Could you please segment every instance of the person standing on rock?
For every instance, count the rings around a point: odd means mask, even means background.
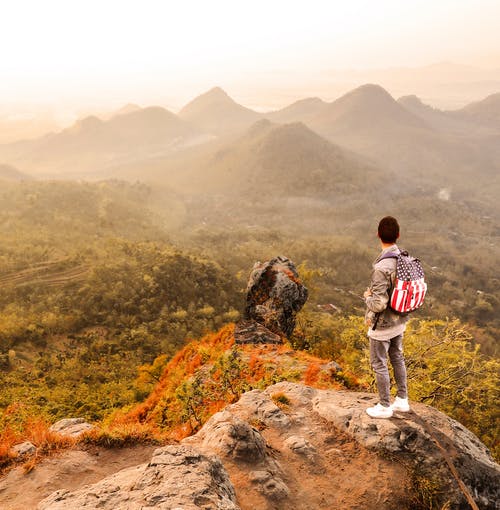
[[[393,287],[396,274],[396,258],[384,258],[389,252],[399,254],[399,249],[396,242],[399,237],[399,224],[395,218],[388,216],[381,219],[378,226],[378,235],[381,245],[382,251],[374,262],[370,285],[364,293],[366,308],[365,322],[369,327],[368,334],[370,346],[370,363],[375,373],[377,388],[379,396],[379,403],[366,409],[367,414],[374,418],[390,418],[394,411],[406,412],[410,410],[407,394],[407,379],[405,362],[403,354],[403,335],[406,327],[407,317],[396,313],[388,306],[390,294]],[[391,362],[397,387],[397,395],[392,406],[390,400],[390,378],[388,368],[388,357]]]

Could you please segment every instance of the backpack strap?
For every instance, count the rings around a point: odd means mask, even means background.
[[[407,256],[408,256],[408,252],[404,250],[399,250],[399,253],[392,252],[388,252],[381,256],[377,259],[377,262],[381,262],[379,261],[390,258],[395,258],[397,259],[400,255]]]
[[[398,258],[401,254],[403,255],[407,255],[407,251],[399,250],[399,253],[392,252],[388,252],[383,255],[379,258],[377,259],[377,263],[385,259],[392,258],[398,259]],[[375,318],[374,323],[372,327],[372,331],[375,331],[377,327],[379,319],[383,312],[380,312],[375,315]],[[391,290],[393,283],[391,279],[390,286],[388,289],[389,298],[390,300]]]

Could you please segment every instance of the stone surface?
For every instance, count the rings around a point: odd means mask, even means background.
[[[271,331],[278,335],[290,336],[295,328],[296,314],[304,305],[308,296],[308,289],[301,283],[293,261],[280,256],[263,263],[256,263],[251,273],[247,287],[247,293],[245,315],[245,320],[253,320],[261,324]]]
[[[86,422],[83,418],[66,418],[59,421],[53,424],[50,428],[51,431],[59,433],[59,434],[71,437],[77,437],[83,433],[94,429],[96,427]]]
[[[498,509],[497,503],[500,499],[500,466],[494,462],[488,450],[473,433],[451,418],[431,407],[416,403],[411,403],[411,413],[397,413],[390,419],[372,419],[366,413],[364,409],[376,403],[376,397],[362,393],[342,391],[321,391],[313,398],[313,408],[319,415],[350,435],[366,447],[379,451],[399,455],[421,471],[421,474],[431,476],[440,480],[444,491],[453,508],[469,508],[466,498],[450,468],[450,464],[456,469],[459,478],[482,509]]]
[[[280,501],[286,499],[290,494],[290,490],[281,478],[268,471],[262,471],[258,472],[255,472],[251,478],[252,482],[257,484],[259,491],[268,499],[272,501]]]
[[[135,510],[154,508],[164,510],[179,508],[186,510],[202,509],[207,510],[239,510],[236,500],[234,489],[222,464],[216,457],[208,457],[186,445],[161,447],[155,451],[150,462],[123,470],[91,486],[72,492],[61,490],[54,493],[39,503],[37,510],[80,509],[82,508],[112,510],[120,509]]]
[[[12,447],[12,450],[17,456],[22,457],[29,456],[35,454],[37,449],[35,445],[28,441],[16,445]]]
[[[223,411],[215,414],[205,425],[199,433],[199,437],[203,439],[202,446],[204,451],[210,450],[223,457],[250,463],[255,463],[265,460],[266,452],[266,442],[258,431],[254,429],[246,422],[234,416],[229,411]]]
[[[27,474],[23,466],[19,466],[11,470],[0,478],[0,510],[20,510],[35,509],[40,501],[58,490],[64,489],[70,492],[77,490],[87,485],[93,484],[125,468],[136,466],[141,463],[148,462],[157,446],[145,445],[139,445],[134,447],[114,448],[95,447],[85,451],[74,449],[67,450],[41,459],[31,471]]]
[[[176,509],[307,510],[342,508],[370,510],[409,510],[418,506],[413,500],[411,472],[432,478],[438,485],[433,505],[437,508],[470,509],[466,494],[470,495],[481,510],[499,510],[500,467],[492,459],[488,451],[473,434],[457,422],[429,406],[412,402],[412,412],[396,414],[389,420],[371,419],[364,410],[377,400],[374,394],[346,391],[318,390],[296,383],[282,382],[263,390],[253,390],[209,419],[199,432],[178,445],[156,449],[150,462],[120,471],[92,485],[76,490],[58,490],[39,504],[39,510],[83,508],[126,509]],[[285,395],[290,402],[283,410],[274,403],[273,396],[277,394]],[[7,506],[9,510],[23,507]]]
[[[328,371],[332,374],[335,374],[339,372],[343,372],[343,369],[341,365],[334,361],[330,361],[330,362],[326,364],[327,365],[321,367]]]
[[[253,320],[248,320],[244,321],[241,321],[235,325],[234,337],[237,344],[282,344],[282,339],[278,334],[274,333],[261,324]]]
[[[298,454],[313,460],[317,457],[317,451],[315,447],[308,441],[304,437],[295,435],[291,436],[285,440],[284,444],[294,452]]]
[[[267,500],[276,502],[284,500],[288,497],[290,492],[283,478],[283,470],[280,464],[270,453],[270,448],[261,433],[238,415],[238,410],[242,407],[237,405],[228,409],[215,414],[194,437],[185,439],[184,443],[196,446],[204,452],[215,452],[220,456],[223,462],[229,461],[237,466],[238,471],[246,472],[251,468],[256,469],[248,474],[249,479],[259,493]],[[252,404],[257,403],[256,399],[251,399]],[[259,411],[255,407],[252,411]],[[272,421],[268,423],[281,423]]]
[[[254,390],[243,394],[238,402],[232,409],[238,409],[238,415],[249,421],[254,420],[260,422],[269,427],[273,427],[281,430],[288,428],[291,424],[290,419],[274,402],[270,396],[258,390]]]

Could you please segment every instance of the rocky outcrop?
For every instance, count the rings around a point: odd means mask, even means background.
[[[308,290],[301,282],[294,264],[288,258],[279,256],[267,262],[255,264],[248,282],[245,315],[246,321],[255,321],[277,335],[288,337],[292,334],[295,327],[296,315],[306,302],[308,295]],[[235,338],[239,344],[238,334]]]
[[[22,443],[14,445],[12,448],[12,452],[17,456],[20,458],[29,456],[35,454],[37,450],[36,446],[32,443],[28,441]]]
[[[96,427],[88,423],[82,418],[65,418],[67,419],[62,419],[52,425],[49,430],[65,437],[76,439],[84,433],[95,429]],[[29,441],[12,446],[11,452],[20,460],[35,455],[37,451],[37,447]]]
[[[64,436],[73,437],[75,438],[86,432],[96,429],[94,428],[96,427],[88,423],[82,418],[66,418],[62,419],[55,423],[50,427],[50,431],[55,432]]]
[[[39,510],[77,508],[129,509],[152,508],[175,510],[212,509],[270,510],[343,508],[358,509],[410,510],[418,507],[418,480],[431,480],[434,493],[425,495],[436,508],[471,509],[470,501],[480,509],[491,510],[499,508],[500,467],[494,462],[485,446],[469,431],[457,422],[427,405],[413,403],[410,413],[397,413],[389,420],[371,419],[364,410],[376,401],[375,395],[345,391],[317,390],[298,384],[284,382],[271,386],[264,391],[256,390],[243,394],[239,401],[211,417],[200,431],[180,444],[157,449],[149,463],[126,469],[93,485],[72,492],[59,490],[40,503]]]
[[[475,435],[458,422],[431,407],[413,403],[409,413],[397,413],[393,419],[372,419],[363,410],[373,402],[373,397],[362,393],[324,391],[317,393],[313,400],[313,408],[319,415],[350,435],[363,445],[377,451],[393,454],[412,467],[421,479],[430,479],[439,485],[439,489],[452,508],[473,508],[473,501],[480,508],[493,510],[499,508],[500,496],[500,466],[494,462],[488,450]]]
[[[246,321],[241,321],[235,325],[234,336],[236,344],[281,344],[282,340],[281,336],[271,331],[261,324],[260,324],[253,320],[244,320]]]
[[[215,456],[206,456],[188,446],[180,445],[160,448],[155,451],[150,462],[120,471],[96,484],[73,492],[62,490],[57,491],[37,505],[38,510],[94,509],[96,508],[113,510],[120,509],[142,509],[151,508],[167,510],[195,510],[199,509],[212,510],[239,510],[234,489],[221,462]]]

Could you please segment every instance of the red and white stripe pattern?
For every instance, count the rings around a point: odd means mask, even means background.
[[[400,251],[399,254],[391,252],[385,254],[379,260],[386,258],[396,258],[396,276],[389,303],[391,308],[395,311],[401,313],[407,313],[413,311],[418,308],[423,304],[427,290],[427,285],[424,280],[424,272],[420,260],[411,256],[405,251]]]
[[[427,285],[423,278],[416,280],[400,280],[396,278],[395,285],[392,292],[390,304],[391,308],[396,311],[402,313],[410,312],[420,307],[423,303],[427,289]]]

